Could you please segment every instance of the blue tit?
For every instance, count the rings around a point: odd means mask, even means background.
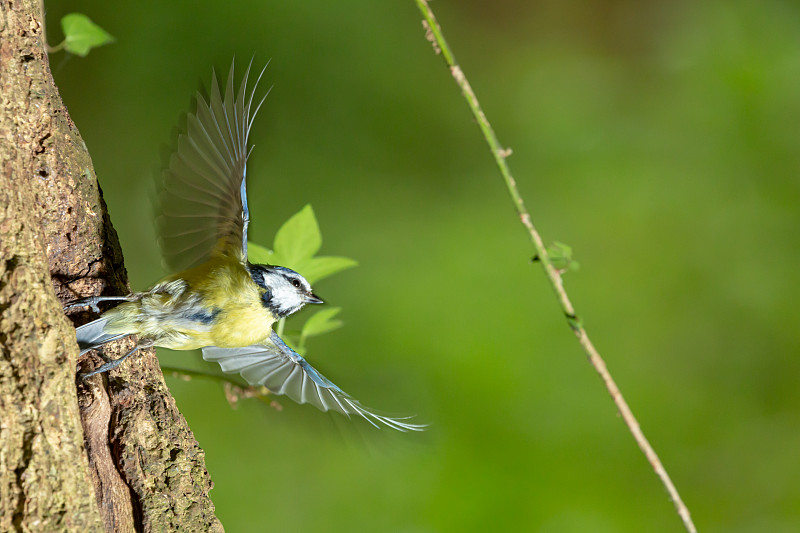
[[[75,334],[82,354],[125,336],[138,335],[138,344],[123,357],[107,362],[83,378],[113,369],[140,348],[156,346],[177,350],[201,349],[204,360],[217,362],[225,373],[239,373],[249,385],[262,385],[275,394],[284,394],[298,403],[310,403],[322,410],[360,416],[378,428],[380,424],[402,431],[421,431],[425,426],[409,423],[406,418],[387,417],[365,407],[317,371],[272,330],[275,322],[302,309],[307,304],[322,304],[303,275],[282,266],[252,264],[248,261],[247,236],[249,217],[246,195],[246,164],[252,148],[247,141],[254,118],[267,96],[255,101],[256,88],[267,66],[263,68],[251,90],[247,93],[249,66],[238,92],[234,90],[234,69],[232,64],[223,96],[214,74],[208,101],[198,94],[196,112],[187,116],[187,132],[179,136],[176,150],[165,171],[158,225],[166,264],[178,273],[167,277],[148,290],[123,296],[104,296],[81,299],[66,307],[89,306],[99,314],[98,303],[105,301],[121,302],[92,322],[78,327]]]

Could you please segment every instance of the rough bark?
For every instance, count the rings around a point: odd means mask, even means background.
[[[79,362],[73,326],[63,314],[61,304],[82,296],[129,292],[119,244],[107,214],[88,151],[62,103],[51,76],[44,48],[38,0],[0,1],[0,531],[222,531],[207,493],[213,487],[204,464],[204,455],[168,392],[152,349],[144,352],[113,372],[83,381],[76,378],[76,367],[96,366],[97,362],[86,357]],[[105,351],[114,358],[133,343],[129,338]],[[76,324],[95,318],[85,310],[73,314]]]

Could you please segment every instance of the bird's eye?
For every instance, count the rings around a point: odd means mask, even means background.
[[[290,280],[291,284],[296,288],[301,288],[301,284],[299,280],[294,278]]]

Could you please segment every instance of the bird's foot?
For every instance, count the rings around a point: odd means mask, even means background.
[[[130,356],[140,349],[147,348],[152,346],[152,342],[148,342],[146,343],[140,343],[120,358],[116,359],[112,359],[108,357],[102,352],[98,351],[99,354],[105,362],[105,363],[93,371],[78,375],[83,380],[97,374],[106,372],[116,368]]]
[[[93,311],[98,314],[102,313],[99,308],[98,303],[105,301],[133,301],[136,297],[136,295],[132,294],[125,296],[96,296],[84,298],[69,303],[64,305],[63,310],[66,311],[75,307],[88,306]]]

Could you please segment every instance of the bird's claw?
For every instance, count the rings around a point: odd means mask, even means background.
[[[79,374],[79,377],[84,380],[96,374],[106,372],[116,368],[130,356],[142,348],[152,347],[152,342],[147,342],[145,343],[137,344],[136,346],[121,357],[116,359],[112,359],[106,355],[102,351],[98,351],[98,355],[106,362],[104,364],[92,371],[87,373]]]
[[[122,302],[128,302],[133,301],[141,295],[137,293],[133,293],[125,296],[95,296],[83,298],[64,305],[63,310],[66,311],[72,308],[84,306],[88,307],[97,314],[101,314],[101,311],[98,305],[101,302],[109,301]]]
[[[94,312],[98,314],[101,312],[98,305],[99,301],[94,297],[89,297],[74,301],[64,305],[63,308],[64,311],[77,307],[88,307]]]

